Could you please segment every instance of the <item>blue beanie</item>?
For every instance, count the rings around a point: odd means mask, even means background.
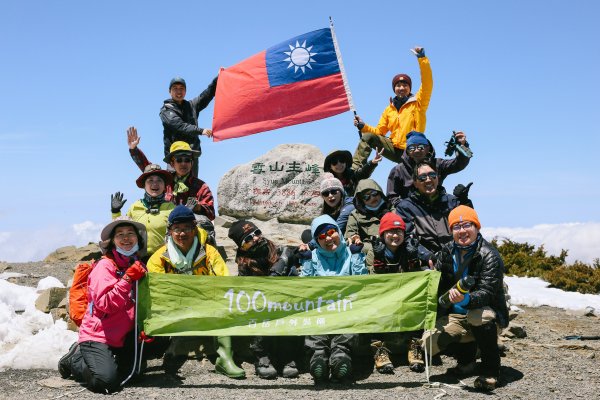
[[[195,222],[195,216],[192,210],[187,207],[183,205],[177,205],[172,211],[169,215],[168,220],[168,225],[169,227],[176,223],[187,222]]]
[[[407,135],[406,145],[407,147],[411,145],[429,145],[429,143],[427,139],[423,133],[415,131],[410,131]]]

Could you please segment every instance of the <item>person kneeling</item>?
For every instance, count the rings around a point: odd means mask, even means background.
[[[439,289],[443,299],[448,293],[449,307],[439,304],[436,328],[433,334],[426,332],[423,338],[424,346],[435,355],[451,346],[460,347],[457,357],[458,365],[450,371],[464,376],[476,371],[476,351],[478,347],[481,355],[480,376],[473,382],[477,389],[488,391],[495,389],[499,378],[500,368],[500,355],[497,344],[498,329],[508,326],[508,313],[503,285],[504,265],[501,256],[496,249],[479,234],[481,226],[476,212],[472,208],[462,205],[449,212],[448,223],[453,235],[453,242],[446,244],[438,254],[436,268],[442,272]],[[473,284],[469,292],[457,290],[456,283],[467,277],[473,277]]]
[[[338,226],[330,216],[323,215],[313,220],[311,226],[311,233],[318,246],[311,252],[307,244],[301,245],[299,255],[302,261],[300,277],[323,276],[366,275],[365,255],[361,252],[362,247],[360,242],[354,244],[349,248],[342,239],[342,235]],[[306,336],[304,346],[310,357],[310,372],[316,383],[328,380],[331,371],[331,379],[338,381],[350,380],[352,372],[352,349],[357,345],[358,334],[340,334],[338,335],[316,335]]]

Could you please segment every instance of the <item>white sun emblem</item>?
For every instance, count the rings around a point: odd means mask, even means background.
[[[288,68],[294,67],[294,73],[301,69],[302,73],[305,73],[305,67],[312,69],[311,62],[316,62],[312,57],[319,53],[312,53],[311,50],[314,46],[306,47],[306,39],[301,46],[297,40],[295,46],[289,45],[291,52],[283,52],[289,56],[282,61],[289,61]]]

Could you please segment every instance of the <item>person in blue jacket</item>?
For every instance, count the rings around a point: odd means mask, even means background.
[[[361,251],[363,244],[359,242],[348,247],[343,240],[342,233],[335,221],[329,215],[323,215],[312,220],[311,231],[313,238],[317,245],[311,252],[307,244],[300,245],[299,254],[301,261],[300,277],[362,275],[367,274],[365,256]],[[358,341],[358,334],[341,334],[337,335],[313,335],[305,337],[305,348],[310,358],[310,372],[316,384],[329,379],[331,373],[332,380],[337,381],[350,380],[352,372],[352,363],[351,354]]]

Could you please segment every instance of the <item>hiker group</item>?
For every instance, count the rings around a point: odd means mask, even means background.
[[[375,127],[354,116],[354,124],[362,134],[354,155],[348,150],[333,150],[324,161],[320,192],[323,203],[321,215],[315,215],[309,231],[304,232],[298,246],[279,246],[264,235],[258,225],[242,219],[232,223],[227,236],[237,245],[236,261],[239,276],[298,276],[300,286],[304,277],[404,273],[434,269],[441,272],[439,294],[446,299],[439,304],[435,330],[389,333],[319,335],[246,338],[258,376],[265,379],[292,378],[307,370],[318,384],[329,380],[348,383],[367,362],[356,356],[358,347],[371,348],[370,367],[383,374],[395,373],[392,361],[397,354],[406,354],[409,370],[419,373],[425,370],[424,350],[434,357],[443,354],[454,356],[458,364],[447,372],[459,376],[478,374],[474,386],[481,390],[494,390],[500,376],[500,353],[497,342],[499,330],[508,325],[508,313],[503,282],[504,266],[498,251],[480,235],[481,223],[468,196],[471,184],[457,186],[450,195],[442,185],[445,178],[466,168],[472,155],[465,133],[456,131],[446,154],[454,158],[439,158],[426,135],[426,114],[433,88],[431,66],[423,48],[412,49],[418,60],[422,84],[415,93],[410,76],[401,73],[392,78],[393,95]],[[85,314],[81,316],[78,340],[60,360],[58,367],[62,378],[72,377],[96,392],[114,392],[133,369],[134,352],[139,340],[135,326],[136,283],[148,273],[229,276],[229,271],[217,246],[213,221],[216,216],[211,188],[199,177],[200,135],[212,136],[211,129],[198,127],[198,114],[214,99],[218,77],[194,100],[186,100],[186,81],[178,76],[169,82],[170,97],[159,111],[164,130],[165,169],[149,161],[139,147],[140,137],[134,126],[126,130],[130,156],[142,172],[135,184],[144,191],[122,216],[125,199],[120,191],[111,196],[112,221],[102,230],[100,245],[104,256],[88,270]],[[148,358],[161,358],[165,374],[177,380],[190,351],[201,348],[214,359],[216,372],[238,380],[246,376],[234,357],[234,337],[155,337],[144,344],[142,366]],[[389,174],[385,192],[370,176],[384,157],[396,163]],[[482,363],[475,364],[478,353]]]

